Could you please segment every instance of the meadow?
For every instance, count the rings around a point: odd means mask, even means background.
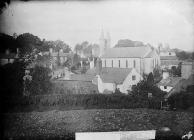
[[[3,132],[4,138],[11,139],[71,139],[75,139],[75,132],[86,132],[90,131],[95,132],[103,131],[107,132],[112,131],[122,131],[153,130],[157,130],[163,127],[168,127],[171,129],[172,133],[178,136],[182,135],[186,132],[193,129],[193,113],[185,112],[179,112],[156,110],[138,108],[140,109],[102,109],[80,110],[76,110],[62,111],[56,110],[40,112],[35,111],[27,113],[3,113],[4,121],[4,130]]]

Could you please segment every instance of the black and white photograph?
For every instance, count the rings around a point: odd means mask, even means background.
[[[0,72],[1,134],[0,139],[5,140],[85,140],[194,140],[194,21],[194,0],[0,0]]]

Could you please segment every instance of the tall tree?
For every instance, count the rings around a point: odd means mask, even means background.
[[[149,86],[153,86],[154,84],[154,77],[152,73],[153,72],[149,73],[148,77],[147,78],[147,82]]]
[[[35,66],[35,67],[32,71],[32,80],[30,86],[29,85],[30,89],[29,90],[31,94],[36,94],[34,95],[41,94],[45,94],[49,93],[49,92],[51,89],[50,77],[51,78],[49,75],[50,73],[50,69],[39,66]]]

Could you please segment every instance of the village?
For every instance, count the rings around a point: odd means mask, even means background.
[[[99,43],[95,47],[91,46],[84,46],[79,48],[77,47],[74,51],[64,52],[65,45],[60,47],[62,48],[57,50],[54,48],[49,48],[49,51],[40,51],[34,54],[32,54],[35,59],[25,67],[25,77],[29,77],[31,75],[30,70],[37,66],[48,68],[50,71],[49,75],[50,75],[51,81],[60,83],[67,82],[73,82],[80,81],[83,83],[89,83],[93,87],[91,91],[87,93],[92,92],[106,94],[114,93],[117,88],[121,93],[128,94],[132,89],[132,87],[142,80],[151,73],[155,75],[155,84],[163,91],[167,93],[164,97],[169,97],[172,93],[179,92],[185,89],[193,84],[193,80],[194,64],[192,60],[180,60],[176,55],[175,51],[168,46],[165,48],[160,43],[157,48],[152,46],[149,44],[144,44],[140,41],[122,40],[115,45],[115,47],[110,46],[110,42],[111,38],[108,32],[105,37],[103,30],[99,38]],[[4,54],[1,55],[1,65],[4,65],[8,63],[14,63],[15,60],[19,59],[23,60],[25,58],[19,58],[19,50],[18,47],[16,53],[10,53],[9,49],[6,49]],[[79,91],[81,85],[75,85],[71,88],[78,89],[75,91]],[[88,49],[89,51],[85,53],[83,49]],[[26,95],[25,91],[23,94]],[[129,46],[132,44],[133,46]]]
[[[74,51],[68,49],[67,45],[59,41],[62,45],[57,48],[57,45],[45,49],[49,51],[37,50],[42,47],[40,45],[23,55],[25,48],[16,48],[15,52],[8,48],[1,55],[1,67],[6,69],[0,73],[5,76],[11,70],[16,68],[22,64],[22,65],[16,73],[21,73],[19,80],[14,74],[9,75],[14,77],[16,82],[12,81],[16,88],[7,88],[6,83],[10,85],[9,78],[7,76],[2,90],[5,94],[3,96],[5,104],[10,104],[4,109],[5,111],[30,110],[28,111],[37,110],[41,106],[48,109],[51,107],[64,109],[68,108],[72,109],[85,108],[100,108],[104,109],[119,108],[137,108],[141,107],[146,108],[169,111],[178,111],[183,110],[192,111],[192,95],[190,95],[193,89],[194,63],[192,59],[181,60],[176,56],[176,52],[168,46],[164,47],[160,43],[157,48],[139,41],[132,41],[128,39],[120,40],[114,47],[110,46],[110,34],[105,34],[102,30],[99,40],[99,44],[91,45],[86,41],[81,44],[76,46]],[[14,35],[11,40],[16,40],[22,36],[26,39],[36,37],[27,33],[19,36]],[[18,84],[20,80],[22,84]],[[45,40],[42,40],[44,45]],[[13,101],[11,98],[15,98]]]
[[[72,1],[66,0],[58,1],[14,1],[0,2],[3,7],[0,11],[0,71],[1,83],[0,90],[1,114],[2,120],[0,139],[5,140],[18,140],[22,139],[35,140],[57,139],[62,140],[165,140],[193,140],[194,120],[194,64],[193,35],[193,1],[189,0],[176,1],[172,0],[143,1],[107,0],[76,0]]]

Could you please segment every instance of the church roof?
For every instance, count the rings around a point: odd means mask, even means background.
[[[149,47],[143,46],[139,46],[141,47],[120,47],[107,49],[107,50],[103,56],[101,57],[104,58],[136,58],[145,57],[151,50],[151,48]]]
[[[132,70],[132,68],[102,68],[102,70],[100,76],[103,82],[107,83],[111,83],[122,84],[123,82]]]
[[[160,59],[163,60],[177,60],[179,59],[175,56],[160,56]]]

